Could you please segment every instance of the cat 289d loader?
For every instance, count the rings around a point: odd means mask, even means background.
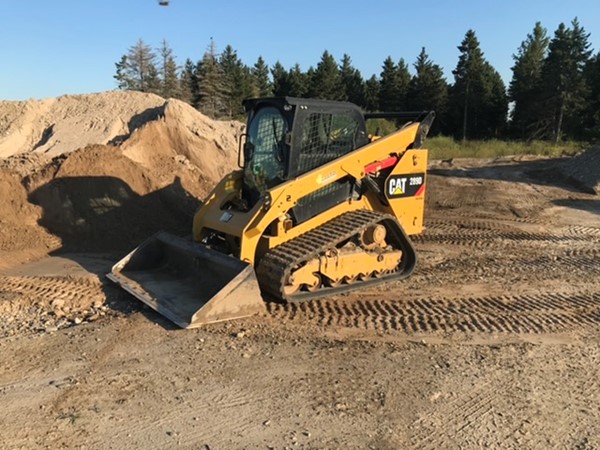
[[[264,310],[264,300],[303,301],[406,277],[414,270],[416,255],[408,236],[422,232],[426,181],[427,151],[421,146],[434,117],[433,112],[364,114],[352,103],[284,97],[244,100],[248,118],[246,133],[240,138],[239,161],[241,169],[223,178],[194,215],[192,241],[161,232],[153,236],[115,265],[108,277],[138,298],[180,326],[189,328],[212,322],[247,316]],[[382,117],[406,122],[396,133],[379,138],[367,135],[366,119]]]

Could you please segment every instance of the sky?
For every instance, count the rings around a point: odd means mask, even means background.
[[[173,50],[179,64],[189,58],[196,62],[201,58],[213,38],[218,52],[230,44],[244,63],[251,67],[261,55],[270,66],[279,61],[288,69],[298,62],[303,70],[316,65],[326,49],[339,61],[347,53],[365,78],[380,73],[383,61],[390,55],[395,62],[403,58],[411,68],[423,46],[434,63],[441,66],[448,81],[453,82],[452,70],[456,67],[459,52],[457,48],[469,28],[475,31],[485,57],[499,72],[508,86],[512,75],[513,55],[539,20],[551,36],[561,22],[569,24],[575,16],[588,33],[594,54],[600,50],[600,0],[502,0],[427,1],[383,0],[370,2],[350,0],[171,0],[169,7],[159,6],[157,0],[0,0],[0,100],[25,100],[104,91],[115,89],[115,64],[139,38],[156,49],[165,38]]]

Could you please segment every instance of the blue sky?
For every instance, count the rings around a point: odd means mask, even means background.
[[[298,62],[303,70],[316,65],[326,48],[339,61],[346,52],[365,78],[380,73],[383,60],[389,55],[396,61],[403,57],[412,66],[421,48],[425,47],[431,59],[442,67],[449,82],[458,58],[457,48],[469,27],[475,30],[486,58],[501,74],[507,84],[511,79],[512,54],[540,20],[551,37],[560,22],[570,23],[575,16],[590,34],[593,52],[600,50],[600,0],[587,0],[421,1],[410,1],[258,0],[171,0],[170,6],[161,8],[156,0],[0,0],[0,100],[15,100],[114,90],[114,64],[140,38],[153,47],[158,47],[163,38],[168,41],[180,64],[188,57],[195,61],[201,58],[212,36],[219,52],[230,43],[245,64],[252,65],[260,54],[270,66],[278,60],[287,68]]]

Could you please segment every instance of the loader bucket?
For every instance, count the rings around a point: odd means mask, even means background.
[[[193,328],[208,323],[246,317],[265,310],[254,271],[251,265],[194,242],[174,236],[165,232],[159,232],[144,242],[119,262],[114,265],[107,277],[167,318],[183,328]]]

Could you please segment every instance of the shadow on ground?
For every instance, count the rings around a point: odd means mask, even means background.
[[[600,215],[600,200],[588,199],[557,199],[552,201],[553,204],[560,206],[576,209],[598,215]]]
[[[177,329],[173,324],[109,281],[105,276],[116,262],[153,234],[162,230],[181,236],[190,234],[193,214],[201,202],[187,192],[177,177],[170,185],[145,195],[136,194],[124,180],[113,177],[101,176],[97,177],[73,177],[55,178],[30,193],[29,200],[42,208],[42,216],[38,223],[62,240],[62,247],[50,253],[56,264],[60,265],[60,260],[70,261],[72,265],[62,263],[63,270],[76,277],[78,268],[85,272],[97,275],[101,279],[108,306],[114,310],[126,314],[141,311],[151,320],[168,329]]]

